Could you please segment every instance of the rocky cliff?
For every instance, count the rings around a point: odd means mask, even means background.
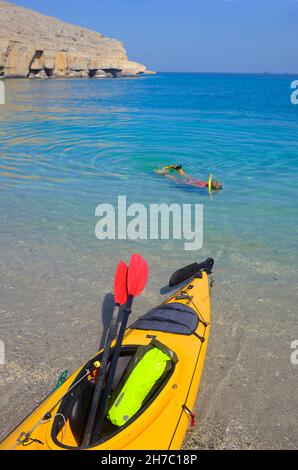
[[[128,60],[125,50],[121,42],[114,39],[108,38],[99,33],[63,22],[57,19],[43,15],[15,5],[4,0],[0,0],[0,74],[6,78],[33,78],[96,77],[100,78],[120,76],[135,76],[147,72],[145,65]]]

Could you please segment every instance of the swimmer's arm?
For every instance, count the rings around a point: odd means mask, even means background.
[[[187,177],[189,177],[189,175],[181,168],[177,170],[180,175]]]

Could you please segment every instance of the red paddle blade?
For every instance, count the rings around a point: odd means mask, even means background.
[[[114,281],[114,299],[116,304],[122,305],[126,303],[128,298],[127,287],[127,278],[128,268],[126,264],[122,261],[118,264],[117,268]]]
[[[128,271],[127,282],[127,286],[128,294],[134,297],[138,296],[142,292],[145,287],[148,277],[148,273],[149,271],[147,262],[138,254],[133,254],[131,258],[129,267]]]

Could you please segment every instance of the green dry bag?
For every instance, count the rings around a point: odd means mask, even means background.
[[[134,360],[133,369],[129,371],[129,375],[125,374],[125,379],[121,382],[119,387],[112,399],[112,405],[109,410],[107,416],[111,423],[119,427],[123,425],[139,411],[144,401],[160,380],[171,367],[171,357],[157,347],[141,346],[135,356]],[[141,358],[138,360],[138,353]]]

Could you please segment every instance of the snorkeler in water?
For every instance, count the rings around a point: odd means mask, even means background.
[[[189,185],[196,187],[205,188],[209,188],[209,190],[221,190],[222,186],[221,182],[212,180],[212,174],[207,182],[202,180],[198,180],[194,178],[189,175],[183,170],[182,165],[168,165],[170,166],[165,166],[155,171],[160,174],[162,174],[166,177],[173,180]],[[175,173],[183,177],[185,179],[182,179],[176,176]]]

